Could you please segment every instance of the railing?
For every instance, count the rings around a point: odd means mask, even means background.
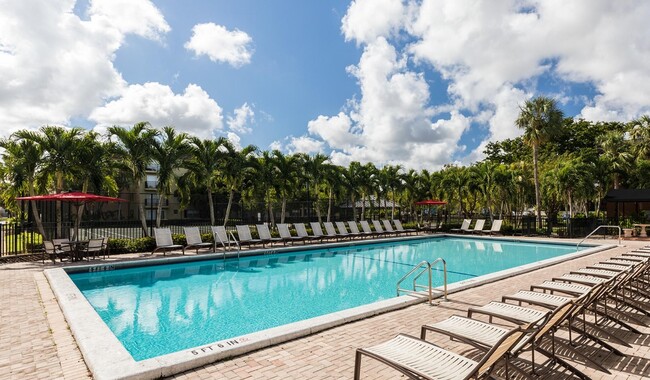
[[[621,235],[622,231],[620,226],[614,225],[600,225],[595,229],[579,242],[577,243],[576,248],[577,249],[578,249],[581,243],[582,243],[590,237],[595,233],[601,228],[617,228],[618,230],[618,245],[621,246]]]
[[[397,296],[399,296],[401,292],[408,294],[414,294],[421,295],[421,292],[417,289],[423,289],[427,291],[429,304],[432,304],[433,300],[432,273],[432,266],[437,263],[442,262],[443,264],[444,279],[443,292],[444,300],[447,301],[447,275],[446,260],[439,258],[430,263],[425,260],[416,265],[397,282],[396,289]],[[403,281],[405,280],[417,271],[420,270],[413,278],[412,284],[414,289],[404,289],[400,287]],[[428,275],[428,282],[427,286],[417,284],[417,280],[426,272]]]

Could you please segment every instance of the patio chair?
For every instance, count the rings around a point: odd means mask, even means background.
[[[348,221],[348,225],[351,232],[353,234],[360,237],[368,236],[372,236],[374,235],[372,231],[364,232],[366,231],[362,232],[358,229],[358,224],[354,221]]]
[[[269,229],[267,224],[259,224],[257,225],[256,226],[258,231],[259,237],[262,242],[263,246],[264,247],[266,243],[271,244],[275,243],[276,242],[282,242],[283,240],[284,239],[278,237],[278,238],[272,236]]]
[[[238,243],[232,234],[230,234],[226,231],[225,226],[211,226],[211,230],[213,234],[214,242],[214,249],[216,252],[217,245],[221,245],[224,249],[224,251],[229,250],[233,244],[238,246]]]
[[[55,245],[53,241],[44,240],[43,242],[44,248],[42,262],[44,264],[46,256],[51,259],[54,264],[58,256],[62,263],[63,256],[67,254]]]
[[[367,220],[361,220],[360,222],[361,228],[362,226],[363,233],[369,236],[377,237],[378,236],[382,234],[377,232],[378,231],[373,231],[370,226]]]
[[[289,229],[289,224],[285,223],[279,223],[275,225],[278,227],[278,233],[280,234],[280,238],[284,244],[285,245],[287,245],[287,242],[290,241],[292,246],[295,242],[302,240],[303,244],[306,239],[306,237],[295,236],[291,235],[291,231]]]
[[[200,232],[198,227],[184,227],[184,231],[187,245],[183,249],[195,249],[197,254],[198,254],[199,249],[207,249],[212,250],[215,244],[208,242],[203,242],[201,236]]]
[[[470,230],[469,228],[471,223],[471,219],[464,219],[462,223],[460,228],[454,228],[449,231],[453,232],[469,232]]]
[[[185,251],[183,246],[178,244],[174,244],[173,241],[171,232],[169,228],[154,228],[154,234],[156,245],[151,254],[153,254],[158,251],[163,251],[163,255],[165,256],[167,251],[171,251],[181,249],[184,256]]]
[[[83,247],[82,255],[88,259],[92,254],[93,260],[98,256],[102,255],[104,252],[104,238],[97,239],[89,239],[88,243]]]
[[[483,219],[477,219],[474,228],[467,232],[478,234],[484,232],[483,229],[485,224],[485,220]]]
[[[493,221],[490,229],[488,230],[481,231],[481,233],[490,235],[501,234],[501,229],[503,221],[504,220],[498,219]]]
[[[322,242],[323,236],[309,235],[306,229],[306,227],[304,223],[294,223],[294,226],[296,230],[298,237],[302,238],[306,242],[307,240],[311,241],[315,241],[317,240]]]
[[[350,233],[347,228],[344,222],[340,221],[335,222],[335,223],[340,235],[344,237],[349,237],[350,239],[355,238],[360,236],[360,234],[358,233]]]
[[[383,225],[386,232],[386,233],[391,234],[398,235],[403,233],[394,229],[393,228],[389,220],[382,220]]]
[[[417,233],[417,230],[415,229],[405,229],[399,219],[393,219],[393,222],[397,231],[399,232],[408,234],[413,233]]]
[[[240,245],[246,245],[251,246],[257,244],[261,244],[263,243],[261,239],[255,239],[252,237],[250,227],[247,225],[236,225],[236,229],[238,234],[239,242]]]
[[[377,360],[397,370],[412,379],[460,379],[479,378],[489,375],[494,365],[506,355],[524,336],[526,330],[516,326],[506,334],[478,361],[473,360],[442,348],[424,340],[404,334],[400,334],[390,340],[372,347],[357,349],[355,359],[354,380],[360,379],[361,360],[364,355]]]

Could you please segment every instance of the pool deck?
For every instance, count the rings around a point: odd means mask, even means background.
[[[207,379],[211,378],[234,379],[346,379],[352,378],[355,348],[370,346],[387,340],[402,332],[417,336],[421,325],[442,320],[453,314],[464,314],[469,306],[483,304],[552,277],[646,245],[648,241],[624,241],[624,246],[583,257],[452,294],[449,301],[436,306],[419,304],[319,332],[313,335],[259,350],[236,358],[211,364],[173,376],[178,379]],[[91,376],[44,274],[42,270],[62,266],[49,263],[44,265],[40,261],[0,265],[0,379],[87,379]],[[632,348],[620,347],[628,355],[622,358],[595,347],[584,347],[585,352],[609,369],[612,374],[605,374],[577,360],[573,364],[594,379],[640,379],[650,373],[650,328],[642,327],[642,335],[619,330],[618,336],[630,344]],[[362,379],[391,379],[400,377],[399,373],[373,360],[363,360]],[[467,346],[430,333],[429,340],[446,348],[470,355],[476,353]],[[557,368],[543,372],[545,378],[563,378],[568,374]],[[120,259],[145,260],[150,255],[120,255]],[[592,243],[602,244],[604,240],[593,240]],[[650,318],[643,317],[645,322],[650,323]],[[616,244],[611,240],[607,240],[607,244]]]

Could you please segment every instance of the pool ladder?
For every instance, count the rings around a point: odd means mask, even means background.
[[[241,251],[241,247],[239,243],[235,237],[232,231],[230,231],[226,232],[230,235],[230,239],[226,242],[224,242],[216,233],[215,235],[219,240],[219,241],[224,248],[223,257],[224,262],[225,262],[226,256],[227,251],[230,251],[230,248],[233,243],[237,246],[237,257],[239,260]],[[226,248],[226,243],[227,243],[228,248]]]
[[[416,265],[397,282],[396,289],[397,296],[399,296],[401,292],[407,294],[422,295],[422,292],[417,289],[425,289],[427,292],[429,304],[433,304],[432,270],[435,264],[442,262],[443,264],[443,273],[444,277],[443,290],[442,294],[445,301],[448,301],[447,294],[448,296],[447,287],[447,268],[446,261],[442,258],[438,258],[430,263],[425,260]],[[417,272],[412,281],[413,289],[404,289],[399,286],[410,276]],[[428,276],[428,282],[426,286],[424,285],[417,284],[417,280],[426,272]]]

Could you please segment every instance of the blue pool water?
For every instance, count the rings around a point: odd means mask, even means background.
[[[574,252],[575,246],[449,237],[439,237],[381,244],[369,244],[226,260],[214,260],[132,268],[103,272],[70,274],[71,278],[111,330],[137,361],[242,335],[253,332],[394,297],[397,281],[417,263],[442,257],[447,261],[449,284],[454,282]],[[434,272],[435,286],[442,285],[442,270]]]

